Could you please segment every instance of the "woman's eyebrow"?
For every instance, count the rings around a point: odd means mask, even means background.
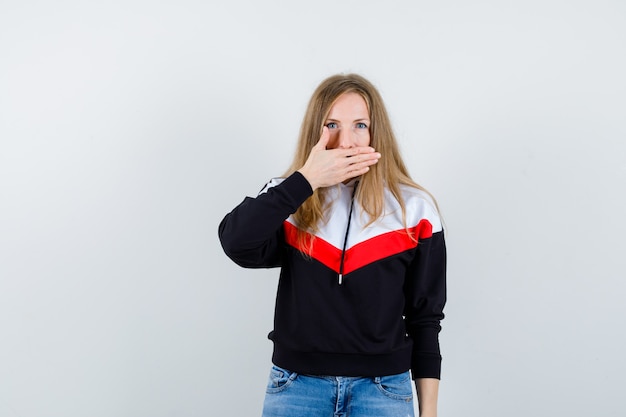
[[[353,120],[354,122],[367,121],[368,121],[369,123],[370,119],[366,117],[367,118],[358,118]],[[327,118],[326,121],[329,122],[327,121],[335,122],[339,122],[340,120],[332,118]]]

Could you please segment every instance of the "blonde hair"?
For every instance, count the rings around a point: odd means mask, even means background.
[[[370,146],[382,154],[377,164],[371,166],[369,171],[360,178],[355,198],[369,217],[367,226],[383,215],[384,205],[384,188],[386,187],[400,204],[403,221],[406,228],[406,214],[405,205],[400,189],[401,184],[417,188],[429,194],[425,189],[412,180],[400,154],[399,149],[382,97],[376,88],[365,78],[356,74],[338,74],[325,79],[314,92],[308,104],[303,120],[293,161],[286,173],[285,177],[300,169],[305,163],[312,149],[319,141],[324,124],[333,105],[340,96],[347,93],[358,93],[366,102],[370,118]],[[306,241],[306,231],[319,232],[319,225],[324,220],[324,210],[326,206],[327,188],[318,188],[298,209],[293,216],[298,228],[298,241],[304,247],[310,250],[312,246],[312,241]]]

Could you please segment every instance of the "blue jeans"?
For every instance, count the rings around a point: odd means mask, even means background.
[[[273,365],[268,381],[262,417],[414,417],[412,386],[409,371],[396,375],[377,377],[346,377],[301,375]]]

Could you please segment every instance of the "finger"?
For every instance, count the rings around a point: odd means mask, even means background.
[[[369,166],[364,166],[366,167],[352,169],[346,173],[344,177],[344,181],[351,178],[357,177],[366,173],[370,170]]]
[[[369,153],[356,155],[349,157],[349,164],[357,164],[366,162],[369,163],[375,163],[381,158],[381,154],[377,152],[371,152],[373,153]]]
[[[343,150],[346,156],[352,157],[361,154],[370,154],[375,152],[375,149],[371,147],[367,146],[358,146],[360,147],[355,147]]]
[[[363,173],[368,171],[370,166],[376,165],[378,161],[374,160],[372,161],[366,161],[355,164],[348,167],[349,171],[356,172],[358,172],[365,171],[361,173]]]
[[[325,150],[328,143],[330,137],[330,133],[328,127],[324,126],[322,132],[320,139],[318,142],[315,146],[316,147]]]

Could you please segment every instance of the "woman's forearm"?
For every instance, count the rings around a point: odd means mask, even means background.
[[[439,380],[435,378],[419,378],[415,380],[416,390],[418,399],[419,409],[419,417],[437,417],[437,404],[438,398]]]

